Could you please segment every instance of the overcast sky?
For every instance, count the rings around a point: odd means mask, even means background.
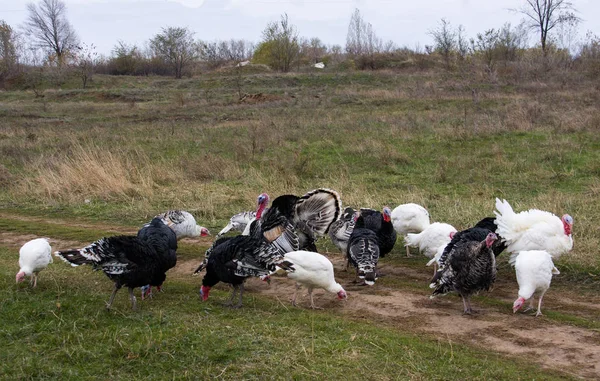
[[[490,28],[499,28],[505,21],[517,25],[523,17],[508,10],[520,6],[526,0],[198,0],[66,0],[68,18],[77,32],[82,42],[95,44],[98,52],[108,55],[118,40],[141,45],[166,26],[185,26],[196,32],[196,37],[204,40],[231,39],[244,39],[256,42],[260,40],[262,31],[268,22],[277,20],[284,11],[303,37],[319,37],[324,43],[344,46],[350,17],[354,9],[358,8],[366,21],[372,24],[377,35],[385,41],[392,40],[400,46],[415,47],[418,43],[421,47],[432,42],[428,33],[443,16],[455,26],[463,24],[469,37]],[[571,0],[583,21],[579,29],[579,37],[583,37],[588,29],[600,36],[600,0]],[[13,27],[21,25],[27,16],[25,0],[0,0],[0,17]]]

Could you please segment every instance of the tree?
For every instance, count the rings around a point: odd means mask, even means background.
[[[527,42],[527,35],[526,26],[522,23],[513,28],[510,23],[505,23],[499,31],[497,47],[500,58],[505,61],[515,61],[517,58],[518,51],[525,49]]]
[[[494,57],[495,59],[499,38],[499,32],[494,29],[489,29],[482,34],[478,32],[476,39],[471,39],[472,48],[474,52],[482,56],[488,70],[491,72],[494,70]]]
[[[539,32],[541,48],[545,57],[547,53],[548,34],[556,27],[560,25],[569,23],[574,24],[579,24],[580,18],[575,15],[576,11],[571,2],[564,0],[525,0],[525,4],[517,11],[526,16],[527,26],[532,30]]]
[[[17,47],[18,43],[18,36],[10,26],[4,21],[0,19],[0,85],[3,83],[5,79],[13,73],[17,65],[18,61]]]
[[[37,46],[50,52],[54,55],[59,66],[63,64],[68,51],[77,47],[78,39],[76,34],[71,25],[66,18],[66,7],[64,2],[60,0],[41,0],[39,4],[30,3],[27,5],[28,17],[25,23],[24,28],[27,34],[33,37]]]
[[[363,69],[368,68],[375,69],[375,55],[383,51],[383,43],[381,39],[377,37],[371,24],[364,21],[358,9],[355,9],[350,21],[348,29],[346,45],[346,53],[357,61],[359,68]],[[394,48],[390,44],[389,49]]]
[[[272,68],[283,72],[287,72],[291,69],[292,65],[299,57],[300,49],[296,27],[290,24],[287,14],[283,14],[279,22],[275,22],[269,23],[263,32],[263,40],[258,46],[255,54],[256,62],[268,63]],[[260,57],[256,57],[257,53]]]
[[[430,30],[429,34],[433,37],[434,41],[434,48],[443,58],[447,69],[450,69],[452,61],[452,56],[456,49],[457,45],[456,33],[452,30],[450,22],[443,18],[442,18],[439,25],[437,29]]]
[[[91,44],[89,45],[84,43],[79,46],[74,56],[73,61],[73,65],[81,79],[84,90],[87,86],[87,85],[92,79],[94,72],[95,67],[98,61],[98,56],[95,45]]]
[[[168,27],[162,29],[162,33],[157,34],[154,38],[150,40],[150,45],[155,55],[160,58],[174,70],[176,78],[182,78],[184,68],[199,57],[200,53],[200,45],[193,40],[194,33],[187,28],[177,27]]]

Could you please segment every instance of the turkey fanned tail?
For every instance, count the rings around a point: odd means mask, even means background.
[[[333,190],[324,188],[320,188],[312,191],[299,198],[296,204],[296,222],[302,221],[316,236],[324,236],[329,230],[332,223],[338,220],[342,210],[341,198],[337,192]]]

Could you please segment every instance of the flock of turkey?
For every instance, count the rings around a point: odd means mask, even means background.
[[[295,306],[298,289],[303,285],[309,290],[311,308],[316,308],[312,294],[314,288],[323,288],[343,299],[347,298],[346,290],[334,279],[334,267],[327,257],[317,253],[316,240],[328,234],[347,260],[346,270],[350,264],[356,269],[356,282],[373,286],[379,275],[377,262],[394,248],[398,234],[403,235],[408,257],[410,247],[414,247],[431,259],[427,265],[434,265],[434,275],[429,287],[433,289],[432,297],[454,291],[462,297],[465,315],[472,313],[470,296],[482,290],[489,290],[496,278],[496,257],[505,250],[510,254],[509,262],[514,266],[519,287],[518,297],[513,306],[514,313],[528,300],[533,309],[534,294],[538,293],[537,315],[541,314],[542,299],[550,284],[552,275],[559,273],[552,261],[573,248],[572,230],[573,220],[569,214],[559,218],[551,213],[534,209],[515,213],[507,201],[496,199],[495,217],[485,217],[469,229],[458,231],[447,223],[431,222],[427,210],[416,204],[403,204],[392,210],[385,206],[381,212],[367,208],[342,210],[341,197],[333,190],[320,188],[301,196],[285,195],[275,198],[269,207],[269,197],[265,192],[258,197],[256,211],[237,213],[219,233],[194,274],[205,271],[200,291],[203,302],[208,299],[211,288],[219,282],[231,284],[233,289],[229,306],[241,307],[245,280],[250,277],[259,277],[268,282],[275,272],[285,272],[297,285],[292,302]],[[167,211],[142,227],[136,236],[125,235],[102,238],[81,249],[58,251],[54,254],[73,266],[91,264],[95,270],[101,270],[116,284],[106,308],[111,306],[117,291],[124,286],[128,288],[132,309],[136,308],[135,288],[142,287],[142,299],[149,296],[153,287],[160,291],[168,270],[176,266],[178,238],[209,235],[208,229],[197,225],[193,215],[184,211]],[[34,288],[37,282],[37,274],[52,262],[51,248],[46,238],[28,241],[20,250],[19,271],[16,276],[17,283],[29,275]],[[226,234],[237,230],[238,235]]]

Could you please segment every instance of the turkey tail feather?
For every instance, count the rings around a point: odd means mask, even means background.
[[[58,251],[54,252],[54,255],[60,258],[65,262],[70,264],[71,266],[76,267],[85,264],[89,264],[94,262],[92,261],[82,255],[82,249],[71,249],[73,250]]]
[[[320,188],[309,192],[299,198],[296,204],[296,214],[298,219],[310,227],[316,235],[323,236],[329,231],[331,224],[339,219],[342,209],[341,199],[338,193],[333,190],[324,188]]]

